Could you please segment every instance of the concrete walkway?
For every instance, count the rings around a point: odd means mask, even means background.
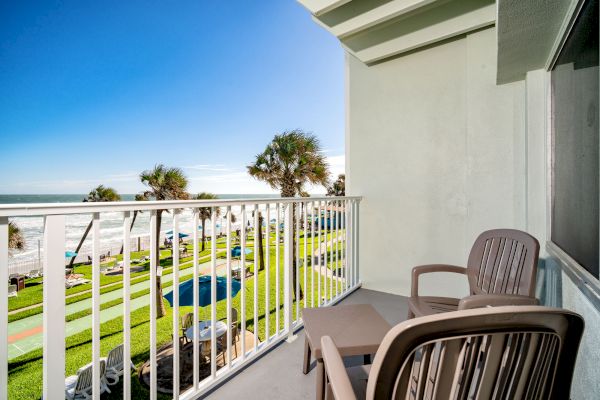
[[[9,323],[8,330],[8,356],[9,360],[36,349],[43,347],[43,314],[38,314],[33,316]],[[92,327],[92,314],[66,323],[65,331],[67,337]],[[123,303],[101,310],[100,317],[101,323],[114,319],[122,315],[123,311]],[[66,315],[90,308],[93,299],[89,298],[66,306]],[[146,294],[130,301],[131,311],[150,305],[150,295]],[[123,289],[119,289],[100,295],[101,303],[109,302],[123,296]],[[150,288],[150,280],[131,285],[131,294]],[[211,261],[199,265],[199,274],[209,274],[211,269]],[[180,269],[180,277],[193,273],[193,268]],[[226,263],[217,265],[217,275],[225,273]],[[163,284],[172,281],[173,275],[169,274],[162,277]],[[173,288],[169,287],[163,289],[163,294],[169,293]]]

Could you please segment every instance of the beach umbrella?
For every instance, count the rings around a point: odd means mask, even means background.
[[[76,257],[78,253],[73,251],[66,251],[65,254],[65,258],[69,258]]]
[[[203,229],[201,224],[200,226],[199,224],[198,229],[198,230],[202,230]]]
[[[206,275],[198,277],[198,290],[199,306],[203,307],[211,304],[211,277]],[[185,282],[184,282],[179,285],[179,306],[193,306],[194,290],[193,292],[194,280],[191,279]],[[216,300],[217,302],[227,298],[227,278],[218,276],[216,279]],[[232,297],[235,297],[241,288],[241,283],[233,278],[231,282]],[[173,293],[172,291],[163,296],[173,307]]]
[[[183,233],[179,233],[178,236],[180,239],[183,238],[187,237],[190,235]],[[173,235],[172,234],[167,238],[172,239],[173,239]]]
[[[241,246],[235,246],[231,251],[232,258],[233,257],[241,257]],[[246,247],[244,251],[245,254],[249,254],[253,251],[250,248]]]
[[[274,223],[272,224],[276,223],[276,219],[274,218],[273,217],[270,221],[270,223]]]

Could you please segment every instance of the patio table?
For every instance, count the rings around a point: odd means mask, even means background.
[[[304,375],[309,372],[310,358],[312,352],[317,362],[316,381],[316,400],[323,400],[325,392],[325,374],[321,350],[321,336],[330,336],[335,343],[342,357],[363,355],[368,356],[376,352],[386,333],[391,329],[391,325],[369,304],[358,304],[354,305],[343,305],[321,308],[303,308],[302,313],[302,318],[304,322],[305,340],[303,371]]]
[[[198,321],[198,340],[202,342],[209,341],[211,340],[211,320],[206,320],[204,321]],[[227,332],[227,325],[222,321],[217,321],[215,325],[216,331],[216,339],[223,335]],[[193,341],[193,326],[186,330],[185,335],[188,340]]]

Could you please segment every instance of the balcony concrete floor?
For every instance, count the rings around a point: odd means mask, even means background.
[[[302,360],[304,340],[304,330],[297,332],[297,339],[291,343],[283,343],[261,358],[208,395],[204,398],[213,400],[232,399],[258,399],[262,400],[301,399],[315,399],[315,368],[307,375],[302,374]],[[396,324],[407,318],[407,301],[405,297],[364,289],[359,289],[341,302],[340,304],[372,304],[379,313],[392,325]],[[362,357],[346,359],[348,365],[362,362]],[[313,367],[315,363],[313,359]]]

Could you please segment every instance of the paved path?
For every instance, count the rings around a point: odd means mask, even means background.
[[[33,316],[9,323],[8,330],[8,356],[9,360],[31,351],[43,347],[42,327],[43,323],[43,314],[38,314]],[[92,324],[92,314],[66,323],[66,337],[91,328]],[[100,319],[102,323],[121,316],[123,312],[123,303],[101,310]],[[81,311],[91,307],[91,298],[66,305],[66,315]],[[130,305],[132,311],[150,304],[150,296],[147,294],[131,300]],[[122,297],[123,289],[117,289],[100,295],[101,303],[105,303]],[[150,288],[150,280],[131,285],[131,294]],[[211,267],[211,261],[199,264],[201,274],[209,274]],[[180,277],[190,274],[194,271],[191,267],[180,270]],[[222,274],[227,264],[223,263],[217,266],[217,273]],[[162,277],[163,283],[172,281],[172,273]],[[163,294],[169,293],[172,289],[168,287],[163,289]]]

